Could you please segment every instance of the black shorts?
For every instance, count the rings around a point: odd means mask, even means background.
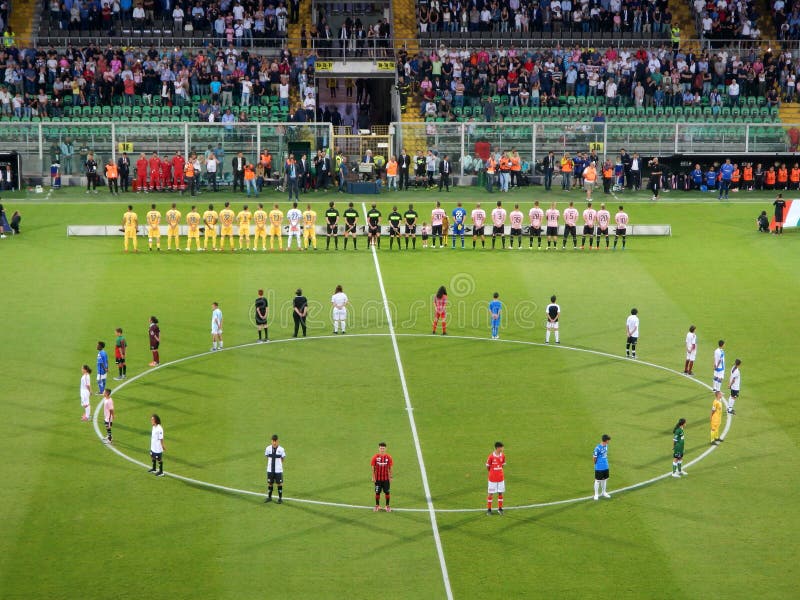
[[[387,495],[390,494],[390,480],[380,480],[375,482],[374,487],[376,495],[382,492]]]
[[[380,235],[380,226],[374,225],[376,226],[370,225],[369,224],[368,230],[368,234],[373,236],[376,235]]]
[[[530,237],[531,236],[535,236],[540,237],[542,232],[541,227],[535,227],[531,226],[529,230]]]
[[[124,363],[125,362],[125,358],[123,357],[116,357],[115,360],[115,364],[119,365]]]
[[[576,236],[576,229],[577,229],[575,225],[565,225],[564,230],[564,236]]]
[[[609,477],[609,471],[610,470],[607,469],[603,470],[595,470],[595,477],[594,475],[595,480],[607,480]]]
[[[616,235],[619,236],[625,236],[626,234],[626,228],[617,228],[616,231]]]
[[[427,233],[423,233],[422,235],[422,239],[423,241],[427,241],[429,236]]]
[[[345,226],[345,233],[349,233],[356,234],[356,230],[357,226],[356,223],[346,223]]]
[[[638,337],[629,336],[627,339],[627,343],[630,344],[636,344],[638,341]]]
[[[257,316],[255,318],[255,322],[257,326],[263,326],[267,324],[267,320],[266,319],[262,319]]]
[[[735,390],[731,389],[730,392],[730,397],[733,398],[738,398],[739,394],[739,390]]]
[[[673,453],[673,458],[680,460],[683,458],[683,453]]]
[[[416,225],[406,225],[405,228],[405,234],[408,235],[416,235],[416,229],[417,229]]]
[[[152,460],[154,460],[161,461],[163,456],[163,452],[157,453],[151,451],[150,454]]]
[[[484,236],[485,234],[485,228],[486,227],[483,226],[479,227],[474,227],[473,232],[473,236],[477,237],[478,236]]]
[[[155,351],[159,349],[159,343],[157,342],[155,343],[151,343],[150,345],[150,349],[151,351]]]
[[[327,224],[326,229],[327,235],[337,235],[338,233],[338,225],[334,224]]]
[[[608,237],[609,236],[609,232],[607,228],[605,229],[599,228],[597,231],[597,236],[604,236]]]
[[[593,235],[594,231],[594,226],[584,225],[583,230],[583,235]]]
[[[443,232],[443,229],[441,224],[437,225],[432,225],[432,235],[435,236],[441,236]]]
[[[522,235],[522,229],[517,229],[514,228],[510,229],[510,235],[513,236],[518,236]]]
[[[549,237],[558,235],[558,227],[556,226],[547,226],[546,231],[546,235]]]
[[[494,226],[493,224],[492,230],[492,234],[493,236],[498,235],[504,235],[505,231],[505,227],[503,226]]]
[[[391,237],[397,237],[401,235],[401,232],[399,224],[398,226],[390,226],[389,231],[390,238]]]
[[[275,483],[282,484],[283,482],[283,474],[282,472],[280,473],[267,473],[267,479],[268,483]]]
[[[415,169],[415,173],[417,177],[424,177],[426,173],[426,168],[427,167],[423,166],[422,167],[418,167]]]

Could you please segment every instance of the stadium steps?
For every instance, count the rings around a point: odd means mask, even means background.
[[[40,3],[34,2],[19,2],[14,4],[9,17],[9,24],[14,32],[17,47],[30,46],[33,39],[34,28],[38,23],[41,16],[41,8]]]
[[[393,18],[392,26],[393,28],[393,34],[396,40],[409,40],[405,42],[397,41],[395,50],[399,50],[405,44],[409,56],[414,56],[419,52],[418,31],[418,25],[416,19],[416,0],[393,0],[391,9]]]
[[[800,103],[794,102],[796,103],[782,102],[778,112],[779,118],[782,123],[800,123]]]

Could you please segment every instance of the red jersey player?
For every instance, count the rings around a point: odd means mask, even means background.
[[[446,317],[447,295],[445,286],[441,286],[436,293],[434,300],[434,308],[435,314],[433,324],[433,329],[432,333],[436,334],[438,322],[441,320],[442,326],[442,335],[446,335]]]
[[[136,176],[137,194],[142,192],[147,193],[148,190],[147,186],[148,178],[148,162],[145,154],[141,153],[139,158],[136,163]]]
[[[495,443],[495,450],[487,457],[486,465],[488,472],[488,487],[487,510],[487,515],[492,515],[492,509],[493,497],[495,493],[498,495],[498,514],[503,515],[503,495],[505,490],[504,473],[504,468],[506,460],[504,453],[504,447],[503,443],[499,441]]]
[[[393,458],[386,452],[386,442],[379,443],[378,453],[373,456],[371,460],[372,472],[372,481],[374,485],[375,497],[375,503],[374,512],[380,511],[380,496],[382,490],[385,497],[385,508],[386,512],[391,512],[390,501],[390,484],[392,477]]]

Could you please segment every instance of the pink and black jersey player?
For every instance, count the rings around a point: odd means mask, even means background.
[[[151,315],[149,323],[149,330],[148,330],[150,349],[151,350],[153,359],[149,366],[154,367],[160,364],[159,348],[160,344],[160,330],[157,317]]]
[[[442,248],[444,244],[443,231],[443,223],[446,216],[445,212],[441,207],[439,202],[437,200],[436,205],[431,215],[432,235],[432,241],[433,247],[436,247],[436,241],[437,235],[439,240],[439,247]]]
[[[549,250],[552,243],[554,249],[557,249],[558,224],[560,215],[560,213],[556,207],[556,203],[552,202],[550,207],[545,214],[547,226],[546,232],[547,238],[547,249]]]
[[[626,244],[626,239],[627,227],[629,219],[628,215],[624,212],[623,208],[620,204],[619,209],[614,218],[615,220],[616,228],[613,248],[616,249],[619,237],[622,237],[622,248],[624,251]]]
[[[434,298],[434,316],[432,333],[436,335],[437,326],[440,320],[442,325],[442,335],[446,335],[446,318],[447,298],[447,294],[445,286],[441,286],[438,290]]]
[[[506,210],[502,206],[502,202],[497,200],[497,205],[492,211],[491,216],[493,225],[492,236],[492,248],[495,249],[496,237],[500,237],[502,243],[502,247],[505,248],[505,224],[507,216]]]
[[[522,225],[525,217],[519,208],[519,204],[515,204],[514,208],[509,215],[510,225],[509,248],[513,248],[514,244],[514,238],[516,235],[519,249],[522,249]]]
[[[597,215],[597,211],[592,208],[592,202],[588,202],[587,207],[583,212],[582,216],[584,224],[581,245],[581,249],[584,250],[587,235],[589,239],[590,249],[592,249],[595,223]]]
[[[603,202],[596,216],[597,223],[596,244],[596,248],[599,249],[601,236],[605,236],[606,248],[607,250],[609,247],[609,229],[611,217],[610,213],[606,208],[605,204]]]
[[[579,215],[578,211],[574,206],[574,202],[570,201],[568,208],[565,209],[563,214],[565,223],[562,248],[565,249],[568,237],[572,236],[573,248],[577,250],[577,222]]]
[[[544,211],[540,208],[538,199],[529,212],[529,218],[530,226],[529,230],[530,242],[530,247],[532,250],[534,237],[537,237],[538,241],[538,249],[541,250],[542,223],[544,218]]]
[[[482,209],[480,203],[478,203],[471,213],[471,218],[473,225],[473,248],[477,247],[476,246],[477,237],[480,236],[481,238],[482,247],[485,247],[485,229],[486,213],[484,209]]]

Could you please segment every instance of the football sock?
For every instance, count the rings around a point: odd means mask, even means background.
[[[217,342],[215,341],[213,342],[212,343],[212,347],[215,351],[217,348]]]
[[[557,329],[554,333],[556,343],[560,343],[559,338],[559,332]]]
[[[163,473],[163,461],[162,459],[158,459],[158,471],[159,473]]]
[[[390,505],[390,495],[389,493],[385,493],[385,505],[388,506]]]
[[[607,235],[606,237],[606,248],[610,247],[609,246],[610,239]]]
[[[494,250],[496,242],[496,238],[494,235],[492,238],[492,247]]]
[[[677,466],[678,466],[676,462],[673,462],[672,465],[672,471],[674,474],[677,470]]]
[[[483,239],[481,240],[482,248],[485,248],[485,239]]]
[[[127,373],[127,367],[126,363],[123,363],[122,366],[122,376],[125,377]]]
[[[595,480],[594,483],[594,495],[597,496],[599,492],[600,482],[597,480]]]
[[[262,338],[262,330],[259,329],[258,332],[258,339],[261,340]]]
[[[442,325],[442,333],[445,334],[446,334],[446,324],[443,320]],[[731,409],[733,405],[731,403]]]
[[[502,246],[505,250],[506,245],[506,241],[504,236],[501,236],[501,240]]]
[[[684,373],[688,373],[689,371],[689,360],[686,360],[685,362]]]
[[[273,484],[269,484],[268,487],[268,498],[272,499],[271,498],[273,493]]]
[[[586,236],[582,236],[581,243],[582,248],[585,244]],[[591,242],[591,237],[590,240]]]
[[[222,349],[224,344],[223,341],[219,341],[219,349]]]
[[[622,248],[624,249],[626,246],[626,236],[623,236],[622,241]]]
[[[550,337],[551,333],[549,329],[547,330],[546,331],[546,343],[549,343],[550,339]]]
[[[677,464],[677,468],[678,472],[682,472],[682,461],[678,461]]]
[[[631,345],[630,343],[626,343],[626,356],[630,356],[630,351]]]
[[[350,238],[346,237],[344,239],[344,249],[346,249],[347,248],[348,240]]]
[[[283,487],[280,483],[278,486],[278,496],[280,500],[282,498],[283,488]]]
[[[111,426],[107,426],[106,429],[107,434],[107,438],[110,442],[112,439],[112,433]]]
[[[476,245],[477,241],[474,237],[472,241],[473,248],[476,248]]]
[[[613,246],[615,248],[617,247],[618,239],[617,235],[616,237],[615,235]]]
[[[636,344],[631,344],[631,349],[632,355],[635,359],[636,355]]]
[[[498,495],[498,508],[501,509],[503,508],[503,495],[504,494],[500,493]]]
[[[156,469],[156,464],[157,464],[155,459],[152,459],[152,470],[155,471]]]
[[[380,493],[376,493],[375,496],[375,506],[379,506],[380,504]]]
[[[84,407],[85,413],[85,415],[87,419],[90,418],[91,410],[90,404],[86,404]]]
[[[353,246],[354,250],[357,249],[357,240],[354,236],[353,241]]]
[[[532,248],[533,246],[533,241],[534,237],[532,235],[529,239],[529,248]]]
[[[157,351],[153,351],[153,354],[154,362],[159,363],[160,363],[160,356],[159,351],[155,350]]]
[[[518,245],[521,249],[522,245],[522,237],[520,234],[518,237]]]
[[[492,505],[493,496],[490,493],[487,498],[487,509],[491,511]]]
[[[606,494],[607,490],[607,480],[603,480],[599,483],[601,483],[601,492],[602,494]]]
[[[729,405],[729,410],[733,410],[734,409],[735,399],[733,396],[730,396],[728,403]]]
[[[415,250],[416,246],[416,237],[413,237],[412,240],[412,246]]]
[[[334,237],[334,239],[335,249],[338,250],[338,237]]]
[[[119,376],[121,377],[123,373],[123,372],[121,364],[118,368]]]

